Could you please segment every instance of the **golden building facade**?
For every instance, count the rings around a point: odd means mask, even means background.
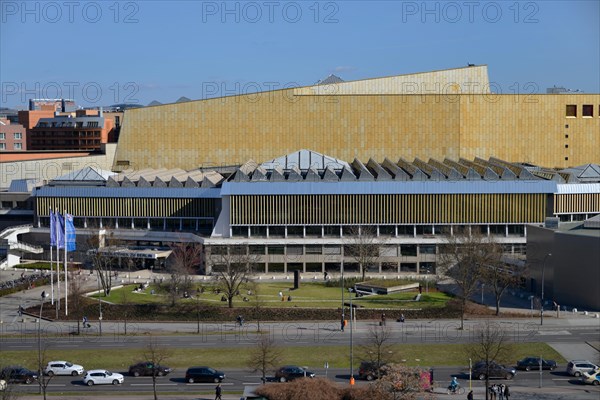
[[[200,167],[241,164],[252,158],[260,162],[300,149],[307,148],[345,160],[372,158],[381,162],[386,156],[399,154],[408,159],[417,157],[450,158],[496,157],[512,162],[523,162],[561,168],[600,161],[600,94],[491,94],[486,66],[480,66],[427,73],[240,95],[128,110],[122,129],[114,165],[115,170],[151,168],[177,168],[191,169]]]

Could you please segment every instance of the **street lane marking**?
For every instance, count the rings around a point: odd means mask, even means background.
[[[216,383],[187,383],[187,385],[191,386],[195,385],[202,386],[211,386],[215,384]],[[221,386],[232,386],[235,384],[233,383],[225,383],[221,382]]]
[[[152,386],[152,383],[132,383],[134,384],[130,384],[130,386]],[[178,384],[176,383],[160,383],[162,384],[157,383],[157,386],[175,386]]]

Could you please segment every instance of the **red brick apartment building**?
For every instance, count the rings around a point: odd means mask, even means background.
[[[114,119],[105,117],[102,110],[87,110],[83,109],[75,111],[75,117],[70,114],[38,118],[34,126],[28,129],[27,136],[27,150],[66,150],[89,151],[99,150],[102,144],[113,141],[116,136]],[[29,123],[35,119],[31,114],[40,111],[26,111],[29,115]]]
[[[11,124],[9,120],[7,119],[0,118],[0,151],[12,151],[27,150],[26,131],[25,127],[20,124]]]

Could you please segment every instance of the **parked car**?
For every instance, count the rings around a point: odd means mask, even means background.
[[[492,362],[489,366],[489,379],[512,379],[516,374],[516,369]],[[486,367],[487,365],[485,361],[480,361],[473,365],[472,371],[472,375],[477,378],[481,380],[485,380],[488,375],[488,370]]]
[[[385,373],[385,363],[380,363],[379,366],[374,362],[362,361],[359,367],[358,374],[360,379],[364,379],[368,381],[371,381],[375,379],[384,375]]]
[[[124,376],[119,373],[114,373],[107,370],[99,369],[87,371],[83,381],[85,385],[91,386],[101,384],[111,384],[113,385],[122,384],[124,380]]]
[[[58,375],[69,375],[74,376],[83,375],[85,369],[80,365],[75,364],[65,361],[50,361],[44,369],[44,373],[49,376]]]
[[[286,382],[298,378],[307,377],[314,378],[315,374],[301,367],[297,366],[284,366],[277,370],[275,377],[281,382]]]
[[[185,378],[186,382],[190,383],[201,382],[212,382],[216,383],[220,382],[225,378],[225,374],[222,372],[206,366],[199,367],[191,367],[186,371]]]
[[[566,372],[570,375],[577,377],[580,377],[584,372],[591,373],[599,367],[591,362],[586,360],[571,360],[567,365]]]
[[[0,371],[0,378],[4,380],[8,383],[22,383],[29,384],[33,382],[38,379],[38,374],[26,368],[19,366],[8,366]]]
[[[523,359],[518,361],[517,362],[517,369],[528,371],[533,370],[539,370],[540,362],[540,357],[527,357]],[[553,370],[557,368],[557,363],[553,360],[548,360],[542,359],[542,369],[549,370]]]
[[[148,362],[140,362],[136,364],[129,367],[129,375],[137,377],[142,376],[164,376],[169,374],[173,370],[169,367],[157,365],[151,362],[147,361]]]
[[[600,368],[595,370],[591,373],[583,372],[581,378],[580,378],[583,383],[590,384],[597,386],[600,385]]]

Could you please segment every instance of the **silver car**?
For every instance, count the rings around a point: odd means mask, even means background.
[[[576,377],[580,377],[584,372],[588,373],[592,373],[596,369],[600,367],[587,360],[573,360],[568,363],[566,371],[568,374]]]

